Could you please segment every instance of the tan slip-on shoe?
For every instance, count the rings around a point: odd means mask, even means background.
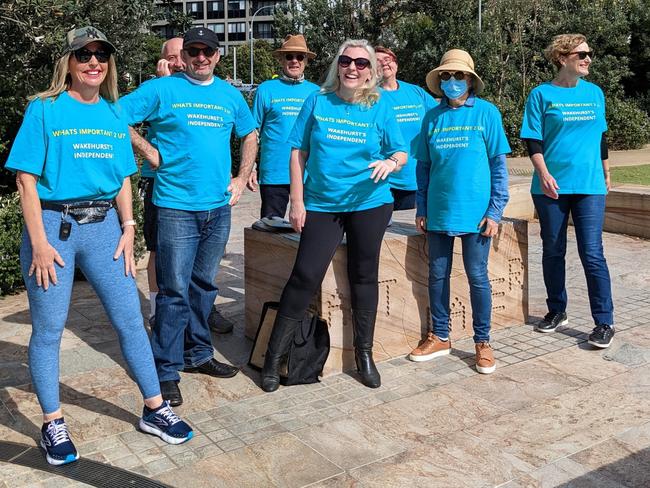
[[[496,368],[496,363],[494,357],[493,350],[488,342],[481,342],[476,344],[475,343],[476,357],[476,368],[479,373],[484,374],[490,374],[494,372]]]
[[[418,362],[422,362],[431,360],[437,357],[450,354],[451,348],[451,340],[443,341],[431,332],[429,332],[425,338],[421,340],[416,348],[412,350],[408,357],[411,361]]]

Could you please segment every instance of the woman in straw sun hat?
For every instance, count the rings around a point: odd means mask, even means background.
[[[450,353],[449,325],[450,277],[455,236],[461,238],[464,266],[469,281],[476,354],[476,367],[479,373],[488,374],[495,370],[495,361],[490,344],[491,290],[487,272],[487,265],[492,236],[497,235],[499,222],[508,199],[507,173],[505,155],[511,151],[502,125],[501,115],[494,105],[477,97],[484,90],[484,83],[474,70],[474,61],[466,51],[453,49],[444,54],[439,66],[429,72],[426,79],[428,88],[436,95],[442,97],[441,103],[426,114],[416,154],[418,183],[416,225],[420,231],[427,234],[429,253],[429,289],[432,329],[408,357],[414,361],[425,361]]]
[[[260,217],[277,217],[284,218],[289,200],[290,185],[289,162],[291,149],[286,143],[287,136],[292,128],[307,96],[319,89],[318,85],[304,79],[304,71],[309,61],[317,56],[308,49],[303,35],[288,35],[280,48],[273,52],[280,65],[282,71],[279,77],[264,82],[257,88],[253,104],[253,116],[259,127],[260,139],[260,160],[257,170],[253,170],[248,182],[249,189],[255,191],[259,183],[261,202]]]

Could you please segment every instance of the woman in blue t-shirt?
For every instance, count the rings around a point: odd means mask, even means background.
[[[380,377],[372,358],[372,349],[378,297],[378,274],[379,254],[384,233],[392,212],[393,202],[387,177],[406,162],[406,147],[389,104],[381,98],[377,89],[377,64],[374,49],[364,40],[348,40],[341,45],[320,91],[309,96],[305,101],[288,141],[292,148],[290,163],[290,218],[293,228],[302,235],[292,273],[283,291],[277,316],[269,343],[262,374],[262,388],[266,391],[275,391],[279,384],[279,363],[321,282],[344,233],[347,237],[348,275],[350,283],[356,365],[364,385],[373,388],[380,387]]]
[[[29,365],[33,386],[43,412],[43,422],[40,443],[50,464],[59,465],[75,461],[79,455],[69,435],[59,401],[59,348],[68,313],[74,277],[75,265],[79,267],[98,294],[118,335],[122,352],[144,398],[145,404],[139,426],[141,430],[158,436],[172,444],[178,444],[192,438],[192,429],[174,413],[161,396],[149,340],[143,324],[135,278],[135,265],[133,252],[135,225],[132,210],[130,175],[137,171],[132,151],[126,122],[120,118],[116,103],[118,96],[115,48],[100,31],[91,26],[69,31],[66,37],[64,54],[57,62],[49,89],[32,97],[5,167],[15,172],[25,222],[20,257],[32,317],[32,331],[29,347]]]
[[[613,309],[610,275],[603,252],[602,237],[606,195],[610,186],[610,178],[606,138],[605,99],[602,91],[598,86],[582,79],[588,74],[593,55],[583,34],[566,34],[554,37],[544,53],[557,69],[556,78],[533,89],[527,100],[520,136],[525,140],[535,171],[531,187],[532,197],[539,217],[543,247],[542,266],[547,295],[548,312],[536,328],[540,332],[548,333],[568,323],[566,311],[567,297],[565,282],[565,259],[567,240],[567,226],[570,214],[573,221],[579,255],[585,272],[591,311],[595,326],[589,337],[589,344],[603,349],[610,345],[614,334]]]
[[[461,239],[464,265],[470,288],[477,372],[484,374],[492,373],[496,367],[492,349],[489,344],[492,306],[487,266],[492,236],[497,235],[499,222],[508,199],[508,187],[505,155],[511,151],[503,128],[500,112],[494,105],[477,97],[485,86],[474,70],[474,63],[467,51],[452,49],[443,55],[440,66],[429,72],[426,79],[429,89],[435,94],[443,97],[439,105],[428,112],[424,118],[416,158],[418,187],[417,194],[416,227],[427,236],[429,252],[429,289],[432,330],[408,356],[412,361],[426,361],[450,353],[451,343],[449,336],[450,306],[450,280],[455,236]]]

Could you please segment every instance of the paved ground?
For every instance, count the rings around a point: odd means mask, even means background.
[[[497,372],[489,377],[478,375],[472,366],[470,341],[456,342],[452,356],[427,363],[413,363],[401,358],[380,364],[384,384],[377,390],[368,390],[347,374],[327,378],[320,384],[283,388],[269,395],[258,389],[258,374],[245,367],[238,376],[227,381],[184,373],[181,385],[186,402],[178,411],[193,423],[198,437],[181,446],[169,446],[134,429],[142,405],[136,388],[125,372],[115,336],[95,295],[86,283],[76,284],[68,325],[61,346],[61,391],[66,417],[84,461],[45,472],[42,456],[35,447],[40,425],[40,412],[29,383],[26,354],[30,325],[25,294],[0,300],[0,460],[0,483],[0,487],[81,485],[79,478],[103,486],[127,486],[111,466],[123,468],[158,482],[174,486],[259,487],[405,487],[642,487],[650,487],[650,258],[650,242],[618,235],[605,235],[606,253],[613,277],[618,332],[612,349],[595,352],[584,342],[591,327],[584,281],[571,234],[569,257],[570,325],[551,335],[536,334],[528,324],[499,332],[492,337],[498,362]],[[220,311],[237,325],[232,335],[214,337],[219,356],[239,365],[246,364],[250,343],[243,336],[243,226],[252,223],[258,203],[250,193],[234,213],[233,234],[219,279],[222,295],[219,299]],[[530,276],[532,320],[538,319],[545,311],[540,269],[540,244],[535,223],[530,228]],[[138,277],[144,310],[148,310],[144,273]],[[130,481],[128,486],[147,486],[144,479]]]

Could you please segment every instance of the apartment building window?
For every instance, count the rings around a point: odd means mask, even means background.
[[[273,28],[273,22],[254,22],[254,33],[255,31],[254,37],[257,39],[274,39]]]
[[[251,1],[250,15],[252,15],[258,10],[263,7],[272,7],[280,3],[276,0],[267,1],[269,0],[265,0],[261,1]],[[266,8],[258,15],[273,15],[274,9],[270,8]]]
[[[228,18],[239,18],[246,17],[245,0],[228,0]]]
[[[246,22],[234,22],[232,23],[228,23],[228,41],[242,41],[246,40]]]
[[[204,6],[203,2],[186,2],[186,10],[187,14],[191,16],[192,18],[202,20],[204,17]]]
[[[207,19],[220,19],[224,18],[225,14],[224,7],[224,0],[217,1],[207,1]]]
[[[224,42],[225,40],[225,25],[222,23],[208,23],[206,27],[216,33],[218,38],[220,42]]]

